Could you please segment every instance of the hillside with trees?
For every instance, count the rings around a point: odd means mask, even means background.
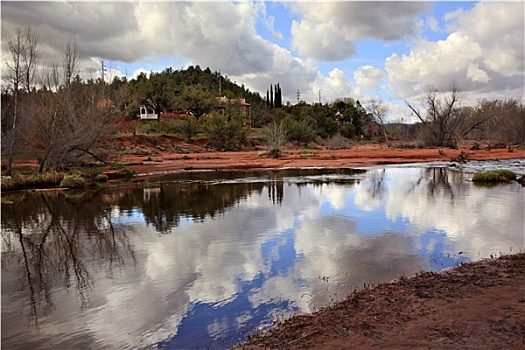
[[[421,147],[455,147],[464,140],[474,140],[506,145],[525,144],[525,121],[523,104],[517,99],[479,101],[476,106],[465,106],[460,103],[461,96],[458,84],[452,83],[448,91],[440,92],[429,86],[425,100],[418,105],[407,101],[407,113],[412,113],[420,122],[413,124],[389,123],[384,119],[387,113],[386,104],[381,101],[368,101],[366,109],[359,100],[344,96],[327,104],[299,102],[293,105],[282,101],[282,89],[295,89],[271,83],[264,97],[208,68],[202,69],[197,65],[178,70],[167,68],[160,72],[142,73],[130,80],[124,77],[115,77],[109,82],[100,77],[82,78],[80,62],[81,50],[77,42],[66,42],[61,57],[42,57],[38,42],[38,34],[29,27],[8,35],[9,52],[3,57],[1,104],[2,152],[2,175],[11,175],[14,159],[38,159],[39,172],[55,169],[59,170],[91,164],[104,164],[118,161],[108,145],[114,136],[121,134],[173,135],[188,143],[199,142],[216,150],[235,151],[265,144],[277,158],[285,147],[325,143],[335,138],[340,148],[360,141],[417,143]],[[143,121],[137,119],[140,106],[146,106],[159,116],[159,120]],[[246,116],[248,106],[250,115]]]

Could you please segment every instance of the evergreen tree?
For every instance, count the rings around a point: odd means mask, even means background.
[[[270,108],[274,109],[274,99],[273,86],[271,83],[270,88]]]
[[[276,99],[275,106],[277,108],[282,108],[282,97],[280,84],[278,83],[276,87],[276,94],[275,101]]]

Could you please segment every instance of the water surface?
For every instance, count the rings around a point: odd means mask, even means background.
[[[2,346],[7,349],[69,349],[76,348],[119,349],[156,348],[181,349],[201,347],[226,348],[238,342],[251,332],[292,314],[312,312],[340,298],[366,283],[378,283],[423,270],[439,270],[467,261],[523,250],[524,218],[524,190],[517,183],[489,188],[474,186],[470,173],[449,168],[417,165],[360,170],[313,170],[243,173],[202,173],[168,176],[158,181],[86,192],[52,192],[30,193],[2,197]]]

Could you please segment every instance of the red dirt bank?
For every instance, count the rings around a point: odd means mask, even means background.
[[[147,136],[130,138],[122,138],[118,141],[121,146],[120,162],[126,164],[132,168],[140,175],[151,175],[188,170],[234,170],[313,167],[346,168],[382,164],[393,164],[438,161],[449,161],[463,152],[467,154],[470,160],[485,160],[519,158],[525,158],[525,151],[514,149],[510,153],[508,149],[470,150],[466,148],[454,149],[445,149],[442,156],[437,149],[415,149],[389,148],[384,145],[372,144],[358,144],[346,149],[334,150],[322,147],[310,150],[305,149],[284,151],[284,156],[278,159],[266,157],[263,149],[253,151],[225,152],[216,151],[193,144],[186,144],[175,138],[166,136],[154,139],[156,144],[147,146]]]
[[[355,292],[343,301],[311,315],[297,316],[290,320],[238,347],[245,350],[264,349],[525,349],[525,253],[513,256],[467,264],[439,274],[428,272],[409,279],[404,279]]]

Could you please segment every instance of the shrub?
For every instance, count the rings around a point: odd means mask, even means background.
[[[183,121],[178,125],[177,129],[180,134],[186,141],[191,143],[192,142],[194,137],[197,136],[200,131],[200,128],[197,120],[194,116],[190,115],[188,115],[187,119]]]
[[[482,172],[474,174],[472,181],[480,183],[491,183],[508,182],[513,182],[516,178],[516,174],[509,170],[494,170],[492,171]]]
[[[355,135],[356,137],[356,128],[354,124],[350,123],[346,123],[340,127],[339,131],[342,136],[349,139],[354,137]]]
[[[265,141],[268,152],[269,155],[274,158],[280,158],[282,155],[282,150],[284,146],[287,141],[288,130],[283,122],[274,122],[261,130],[261,134],[264,141]]]
[[[59,185],[64,178],[64,174],[59,172],[54,171],[51,171],[40,174],[30,175],[21,175],[10,178],[2,178],[1,185],[2,191],[8,191],[28,189],[45,188],[53,188]]]
[[[118,171],[117,175],[119,178],[123,178],[128,179],[132,177],[135,173],[136,172],[132,169],[127,167],[121,167]]]
[[[86,186],[86,182],[87,182],[85,178],[79,175],[66,175],[60,184],[60,187],[72,188],[76,189],[83,188]]]
[[[305,143],[309,143],[315,141],[316,137],[317,137],[317,133],[313,125],[312,126],[313,122],[306,119],[299,121],[292,119],[287,119],[286,124],[288,131],[288,141],[294,142]]]
[[[204,122],[204,130],[208,137],[210,145],[214,148],[222,150],[231,151],[239,149],[242,145],[246,143],[248,139],[248,135],[246,127],[244,126],[242,115],[234,110],[226,108],[225,114],[218,112],[211,112],[206,118]]]
[[[99,183],[106,183],[108,180],[108,176],[105,174],[99,174],[95,176],[95,181]]]

